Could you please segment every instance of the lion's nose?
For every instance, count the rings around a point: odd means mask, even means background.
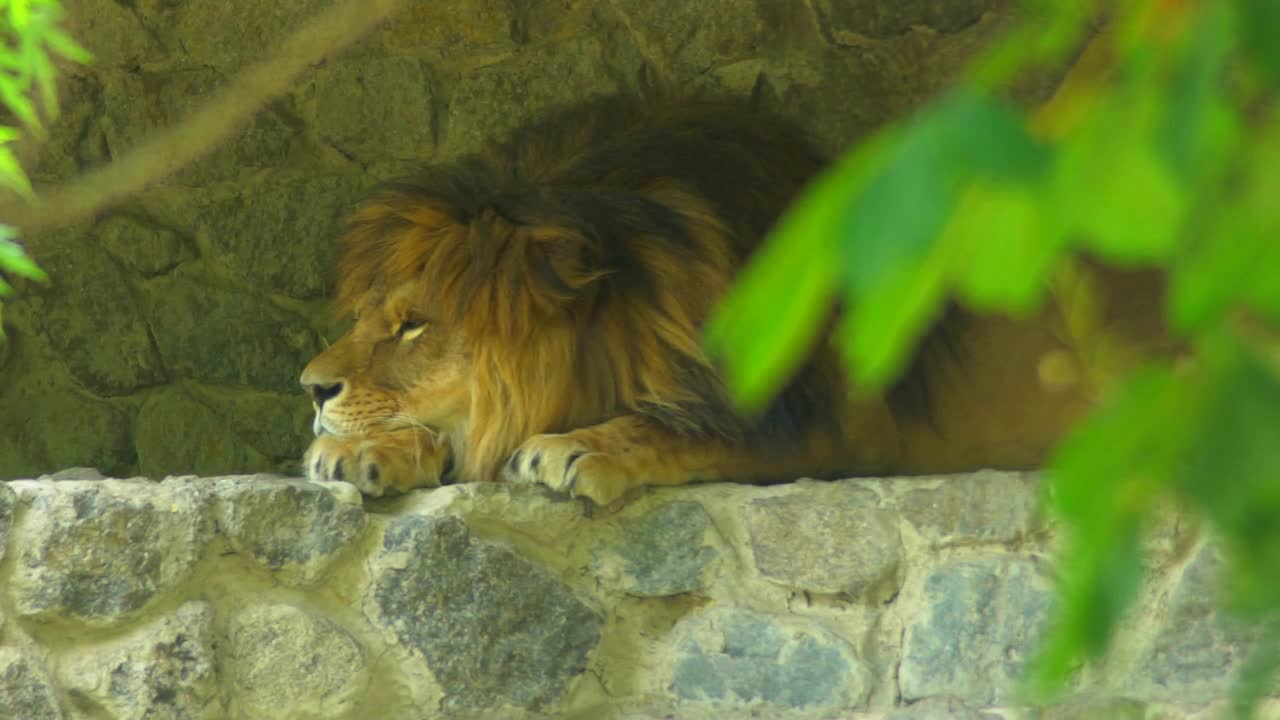
[[[340,382],[329,384],[307,384],[303,386],[311,397],[318,408],[321,408],[325,402],[339,395],[343,389],[343,384]]]

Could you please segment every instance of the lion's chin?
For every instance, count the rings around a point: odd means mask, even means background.
[[[313,418],[313,433],[316,437],[320,437],[328,432],[324,426],[319,412],[317,411]]]

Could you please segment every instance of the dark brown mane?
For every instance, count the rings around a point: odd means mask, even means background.
[[[485,387],[476,388],[466,453],[477,466],[512,450],[522,437],[603,420],[623,410],[649,415],[686,433],[741,439],[762,434],[779,441],[835,414],[834,369],[822,360],[811,364],[763,417],[747,422],[730,411],[720,379],[700,347],[701,325],[745,258],[755,249],[784,208],[826,161],[805,134],[786,121],[748,109],[744,103],[696,102],[655,107],[637,101],[612,99],[587,104],[520,131],[488,150],[389,184],[360,206],[341,241],[340,305],[349,312],[370,290],[420,282],[423,305],[447,312],[472,339]]]

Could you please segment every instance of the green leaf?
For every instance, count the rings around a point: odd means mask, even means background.
[[[34,199],[34,191],[23,169],[10,148],[0,145],[0,183],[19,193],[29,200]]]
[[[966,189],[944,234],[942,242],[947,248],[959,294],[972,308],[1024,314],[1038,306],[1046,290],[1046,278],[1067,247],[1067,236],[1044,211],[1043,199],[1033,187],[995,183],[975,183]]]
[[[36,129],[41,127],[39,120],[35,113],[31,100],[25,95],[26,88],[19,85],[19,81],[6,74],[0,74],[0,99],[28,129]]]
[[[1238,24],[1241,44],[1249,57],[1268,77],[1273,84],[1280,84],[1280,45],[1277,45],[1275,35],[1276,28],[1280,28],[1280,3],[1275,0],[1238,0],[1239,17]]]
[[[848,299],[849,308],[841,325],[839,337],[845,360],[857,384],[864,389],[881,389],[896,378],[911,356],[914,346],[941,311],[945,297],[944,273],[945,267],[940,252],[932,260],[918,267],[906,268],[879,278],[875,286]]]
[[[811,184],[783,215],[761,249],[751,259],[707,323],[704,342],[709,352],[721,362],[733,399],[740,409],[752,412],[760,410],[812,348],[831,312],[840,266],[832,228],[844,210],[848,196],[865,185],[891,137],[882,133],[845,155]]]
[[[1196,182],[1208,170],[1223,163],[1238,139],[1239,129],[1235,114],[1223,96],[1223,74],[1230,47],[1230,19],[1228,7],[1223,4],[1211,4],[1202,10],[1195,30],[1185,38],[1186,46],[1175,60],[1167,91],[1160,131],[1160,145],[1172,168],[1186,182]]]
[[[1106,259],[1124,265],[1161,261],[1169,257],[1178,246],[1188,206],[1185,190],[1175,181],[1167,164],[1161,161],[1148,139],[1132,135],[1099,120],[1091,131],[1064,144],[1061,149],[1054,179],[1056,210],[1063,217],[1073,218],[1072,226],[1081,234],[1080,244]]]
[[[1168,365],[1153,365],[1133,374],[1109,401],[1073,431],[1058,447],[1050,464],[1048,491],[1050,504],[1066,524],[1063,532],[1069,540],[1061,561],[1060,604],[1039,656],[1033,666],[1031,681],[1035,690],[1042,693],[1061,685],[1067,674],[1082,662],[1105,651],[1112,631],[1136,596],[1142,576],[1138,538],[1142,515],[1177,462],[1179,451],[1187,432],[1186,398],[1179,378]]]
[[[41,281],[46,281],[48,276],[27,256],[22,246],[9,239],[0,238],[0,269],[21,276]]]
[[[84,65],[94,62],[94,56],[73,39],[56,28],[52,28],[45,36],[45,41],[54,52],[68,60]]]
[[[1052,158],[1049,148],[1029,134],[1024,116],[993,96],[963,89],[953,93],[942,105],[938,113],[939,133],[945,138],[943,151],[950,157],[943,158],[946,165],[952,166],[962,179],[975,175],[1001,180],[1030,182],[1041,179],[1050,166]]]

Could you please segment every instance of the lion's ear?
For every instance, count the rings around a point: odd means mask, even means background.
[[[540,226],[527,229],[526,259],[526,281],[533,297],[540,307],[550,312],[593,292],[595,282],[611,272],[603,264],[597,246],[580,233],[569,229],[551,226]]]

